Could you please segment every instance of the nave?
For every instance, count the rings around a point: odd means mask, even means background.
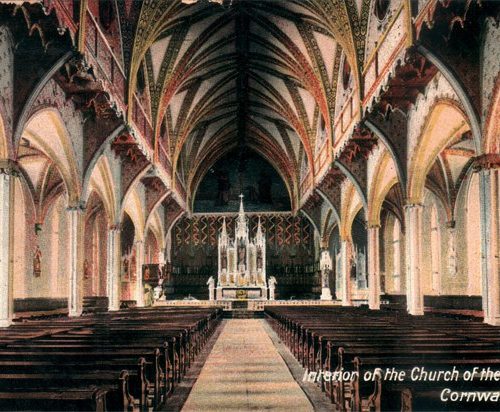
[[[2,375],[0,391],[4,409],[109,410],[168,409],[196,366],[203,364],[209,337],[231,338],[218,328],[223,312],[242,310],[265,312],[270,324],[300,363],[315,373],[340,367],[442,365],[497,367],[500,313],[500,0],[0,0],[0,324]],[[334,410],[443,409],[440,393],[423,386],[375,382],[375,386],[356,381],[315,387]],[[254,362],[273,352],[264,335],[253,343],[260,348]],[[473,403],[459,402],[460,409],[481,408]],[[218,359],[215,348],[205,370]]]
[[[280,356],[267,333],[262,319],[232,319],[224,321],[222,332],[214,346],[182,410],[184,412],[232,410],[269,410],[284,411],[292,409],[303,412],[312,411],[313,407],[299,386],[294,380],[284,361]]]
[[[269,306],[264,311],[265,319],[223,319],[222,308],[160,308],[123,310],[113,313],[87,315],[79,318],[51,318],[21,322],[3,330],[0,336],[0,410],[7,411],[160,411],[290,410],[305,411],[454,411],[498,411],[498,376],[500,368],[500,328],[485,325],[475,319],[439,314],[414,317],[395,307],[386,307],[376,312],[364,307],[353,308],[309,306]],[[378,368],[407,372],[407,379],[399,380],[389,379],[385,373],[375,373],[373,379],[364,379],[365,374]],[[454,371],[458,376],[450,381],[428,377],[431,372]],[[178,389],[187,384],[190,393],[179,403]],[[326,379],[327,373],[350,372],[342,379]],[[203,364],[195,379],[189,373],[196,361]],[[487,401],[474,398],[478,392],[491,393]],[[465,375],[475,367],[479,369],[469,380]],[[454,401],[455,396],[469,396],[468,400]],[[479,373],[490,368],[490,376]]]

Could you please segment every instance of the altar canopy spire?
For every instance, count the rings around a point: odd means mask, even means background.
[[[221,238],[225,243],[227,240],[227,233],[226,220],[224,215],[223,220],[223,222],[221,232]]]
[[[235,239],[244,238],[248,240],[248,229],[247,220],[245,214],[243,202],[243,198],[244,198],[243,194],[240,194],[240,206],[238,218],[235,231]]]
[[[263,235],[262,229],[260,216],[259,215],[258,222],[256,237],[256,240],[260,241],[264,238]]]
[[[242,217],[244,218],[245,213],[244,209],[243,200],[244,196],[245,195],[241,194],[239,195],[240,199],[240,203],[239,214],[240,219]]]
[[[243,200],[244,196],[240,194],[240,207],[235,229],[234,238],[227,236],[226,222],[224,218],[219,238],[218,247],[218,263],[219,261],[217,288],[217,299],[267,299],[266,262],[266,243],[259,217],[256,238],[249,238],[249,220],[245,215]]]

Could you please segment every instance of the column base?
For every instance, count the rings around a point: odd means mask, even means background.
[[[73,312],[71,310],[68,314],[69,317],[79,317],[81,316],[83,311],[81,310],[77,311]]]
[[[423,316],[424,314],[424,313],[423,309],[414,309],[410,310],[409,308],[408,312],[410,315],[415,316]]]
[[[333,300],[331,292],[329,288],[326,288],[324,287],[323,286],[321,295],[320,300]]]
[[[0,320],[0,328],[4,328],[8,327],[12,325],[12,320],[10,319],[4,319]]]
[[[485,318],[483,322],[486,324],[488,324],[494,326],[500,326],[500,317],[494,317],[490,318]]]
[[[376,303],[369,303],[369,309],[372,310],[380,310],[380,303],[378,302]]]

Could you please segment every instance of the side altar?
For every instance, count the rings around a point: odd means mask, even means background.
[[[245,215],[243,203],[243,196],[241,195],[239,214],[236,222],[234,238],[228,236],[225,218],[218,238],[218,273],[216,291],[216,300],[231,299],[252,299],[267,300],[266,257],[266,243],[259,218],[256,236],[250,239],[248,219]]]

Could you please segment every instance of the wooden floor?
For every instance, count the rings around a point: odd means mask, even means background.
[[[233,319],[225,321],[223,329],[208,358],[182,410],[187,412],[192,411],[243,411],[247,410],[302,411],[313,411],[313,407],[304,393],[292,376],[287,366],[279,354],[265,330],[263,324],[264,320],[254,319]]]

